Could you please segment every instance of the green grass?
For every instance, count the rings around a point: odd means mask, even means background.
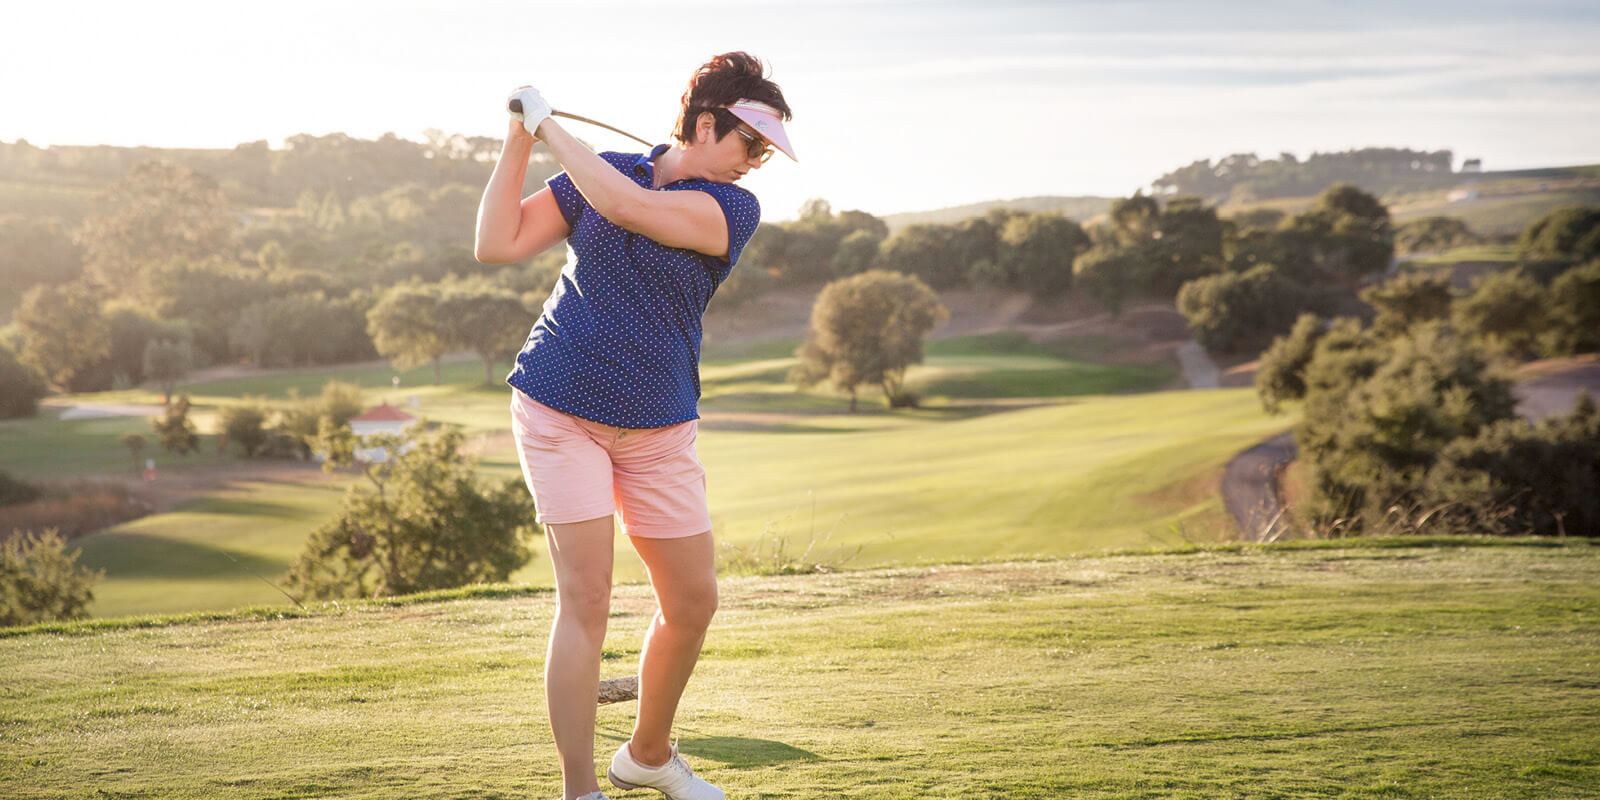
[[[1161,798],[1600,798],[1600,740],[1596,645],[1600,640],[1600,549],[1587,542],[1500,542],[1474,547],[1390,541],[1217,549],[721,580],[721,606],[677,716],[675,734],[698,772],[736,798]],[[556,796],[561,778],[543,709],[544,644],[555,606],[553,595],[505,588],[394,604],[344,603],[298,619],[251,611],[226,620],[139,620],[127,625],[61,626],[0,638],[0,796],[166,798],[539,798]],[[601,670],[604,678],[632,674],[654,602],[647,586],[617,586]],[[596,733],[599,768],[632,730],[635,703],[600,707]]]
[[[1264,416],[1249,391],[1105,396],[1171,380],[1163,367],[1109,367],[1067,359],[1017,336],[988,336],[935,342],[926,364],[911,371],[910,384],[924,392],[926,408],[889,413],[874,390],[863,394],[860,414],[847,414],[848,397],[823,389],[801,392],[785,382],[793,357],[722,360],[704,366],[700,455],[707,471],[717,540],[740,546],[786,536],[795,551],[818,539],[818,553],[872,565],[1004,554],[1068,554],[1136,544],[1219,540],[1234,533],[1209,480],[1231,454],[1288,423]],[[256,575],[281,577],[309,533],[336,513],[348,477],[335,481],[253,481],[234,486],[219,495],[76,540],[88,565],[108,571],[90,611],[97,616],[204,610],[289,602]],[[0,436],[11,436],[0,466],[31,477],[128,470],[129,460],[116,435],[149,430],[142,417],[55,422],[46,417],[0,425]],[[481,363],[446,364],[442,386],[429,386],[430,369],[402,373],[401,398],[416,396],[427,418],[464,427],[472,437],[498,434],[508,427],[509,388],[482,386]],[[362,384],[371,403],[393,394],[383,368],[314,374],[291,374],[190,385],[201,430],[212,430],[217,410],[247,394],[283,398],[290,385],[312,395],[331,377]],[[158,456],[161,475],[211,470],[240,460],[217,453],[210,438],[187,460]],[[480,473],[496,481],[521,475],[514,450],[503,443],[484,452]],[[617,545],[616,575],[623,581],[644,577],[644,566],[623,538]],[[541,584],[554,579],[541,541],[534,560],[512,578]],[[148,392],[124,391],[73,399],[110,402],[159,401]],[[719,414],[751,417],[747,423],[718,427]]]
[[[1399,224],[1411,219],[1432,216],[1450,216],[1462,219],[1473,232],[1484,235],[1518,235],[1532,222],[1559,207],[1570,205],[1600,205],[1600,188],[1579,188],[1577,189],[1544,191],[1530,194],[1502,196],[1485,196],[1474,200],[1451,203],[1438,202],[1399,209],[1393,212],[1394,223]]]

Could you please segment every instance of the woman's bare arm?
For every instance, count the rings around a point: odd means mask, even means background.
[[[726,220],[720,205],[708,193],[696,191],[664,192],[643,189],[591,151],[552,119],[547,118],[538,126],[539,133],[590,205],[609,221],[629,231],[643,235],[663,245],[688,249],[718,257],[727,256],[729,238]]]
[[[526,176],[528,159],[536,140],[517,120],[512,120],[501,154],[481,200],[477,220],[474,254],[479,262],[491,264],[514,263],[528,258],[567,238],[572,232],[560,211],[552,192],[546,187],[523,200],[521,193]]]

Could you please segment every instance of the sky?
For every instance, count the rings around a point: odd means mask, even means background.
[[[664,2],[505,2],[498,0],[229,3],[164,0],[56,3],[8,2],[0,37],[0,141],[225,148],[264,138],[274,147],[298,133],[421,138],[425,129],[498,137],[506,133],[505,97],[518,85],[533,84],[556,108],[595,118],[655,141],[667,141],[687,78],[711,54],[742,49],[764,59],[796,115],[788,127],[799,163],[780,155],[740,182],[759,196],[766,221],[790,220],[808,197],[881,215],[1043,194],[1127,196],[1173,168],[1244,151],[1267,157],[1377,146],[1453,151],[1457,161],[1480,157],[1487,170],[1600,162],[1600,2],[1324,2],[1077,0],[1058,2],[683,0]],[[640,149],[627,139],[577,123],[567,124],[599,149]]]

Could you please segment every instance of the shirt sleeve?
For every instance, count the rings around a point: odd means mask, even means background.
[[[570,228],[576,232],[586,201],[566,172],[562,172],[547,180],[547,185],[551,190],[557,202],[560,212]]]
[[[729,239],[726,260],[730,267],[736,262],[743,248],[753,235],[760,221],[760,205],[755,195],[741,187],[730,184],[704,182],[695,184],[693,188],[709,193],[717,200],[723,211],[727,226]]]

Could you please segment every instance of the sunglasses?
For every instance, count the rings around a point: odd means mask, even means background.
[[[773,149],[765,143],[765,140],[758,136],[753,136],[741,128],[735,126],[734,131],[746,139],[748,157],[759,159],[759,163],[765,163],[773,156]]]

